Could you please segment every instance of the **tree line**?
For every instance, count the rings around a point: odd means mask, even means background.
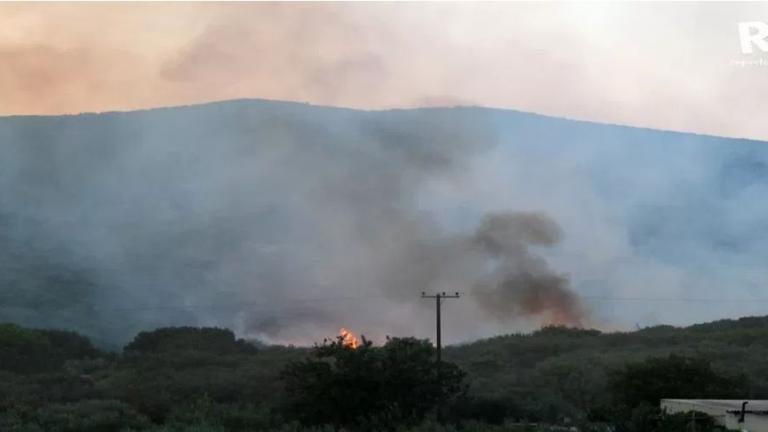
[[[180,327],[141,332],[119,352],[104,351],[76,332],[26,328],[11,324],[0,324],[0,431],[108,432],[113,431],[379,431],[551,431],[560,430],[636,432],[682,431],[690,426],[690,416],[665,414],[658,409],[659,398],[764,398],[768,384],[762,359],[768,352],[768,318],[750,318],[679,328],[661,326],[628,333],[610,333],[550,326],[532,334],[507,335],[444,349],[444,361],[436,364],[434,348],[429,341],[412,338],[389,338],[379,346],[365,339],[355,350],[335,338],[311,348],[273,346],[237,339],[229,329]],[[697,415],[696,431],[719,430],[707,416]]]

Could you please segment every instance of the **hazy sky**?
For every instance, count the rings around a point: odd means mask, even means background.
[[[768,88],[768,54],[743,55],[740,50],[737,27],[738,22],[768,20],[768,3],[599,3],[581,4],[475,3],[419,4],[326,3],[320,4],[82,3],[30,4],[8,3],[0,5],[0,115],[77,113],[87,111],[125,110],[233,98],[254,97],[366,108],[469,104],[510,108],[581,119],[728,136],[768,139],[768,124],[764,120]],[[734,61],[764,58],[766,65],[736,65]]]

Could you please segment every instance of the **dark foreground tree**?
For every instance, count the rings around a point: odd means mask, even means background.
[[[464,390],[462,383],[465,374],[458,367],[445,361],[438,366],[434,359],[435,350],[428,341],[411,338],[392,338],[379,348],[363,338],[363,343],[357,348],[347,347],[341,339],[315,347],[312,358],[289,364],[282,373],[289,401],[287,411],[291,416],[306,424],[329,424],[346,427],[375,424],[380,427],[417,421],[440,405],[448,402]]]

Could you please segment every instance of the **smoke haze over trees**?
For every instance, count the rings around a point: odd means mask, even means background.
[[[9,117],[0,119],[0,320],[35,326],[60,327],[81,331],[100,343],[123,343],[139,330],[168,325],[218,325],[234,328],[238,336],[290,343],[308,343],[345,326],[381,341],[386,334],[425,337],[432,335],[432,305],[417,299],[421,291],[461,291],[467,297],[452,304],[444,326],[448,343],[531,328],[547,323],[583,324],[619,328],[661,322],[686,323],[699,319],[758,313],[762,304],[699,304],[681,314],[674,304],[593,303],[594,297],[754,297],[766,277],[758,258],[768,251],[768,242],[760,235],[768,210],[760,199],[768,185],[768,147],[763,143],[569,121],[510,111],[470,108],[362,111],[253,100],[125,113],[53,117]]]

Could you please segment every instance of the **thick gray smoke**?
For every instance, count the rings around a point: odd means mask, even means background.
[[[494,268],[485,280],[475,285],[475,291],[482,306],[494,316],[502,319],[514,316],[544,315],[548,323],[581,326],[584,322],[586,312],[575,293],[569,287],[567,278],[552,271],[546,260],[532,252],[531,248],[537,246],[551,246],[559,242],[562,235],[559,225],[544,215],[533,213],[516,213],[514,214],[493,214],[486,217],[476,232],[474,239],[494,260]]]
[[[440,236],[433,226],[410,226],[405,236],[396,236],[406,224],[402,221],[388,233],[382,231],[382,238],[376,239],[378,244],[390,243],[392,261],[380,261],[381,287],[389,299],[413,302],[414,293],[420,287],[427,292],[458,291],[468,296],[481,307],[481,321],[495,320],[505,322],[521,318],[534,318],[540,323],[582,326],[588,317],[587,311],[569,285],[567,277],[552,270],[544,257],[536,252],[536,247],[552,247],[561,241],[562,233],[558,225],[545,214],[529,212],[495,212],[484,215],[476,229],[463,233]]]
[[[184,324],[233,326],[239,333],[272,341],[302,343],[318,340],[345,326],[377,338],[386,334],[431,334],[430,306],[418,298],[422,291],[467,291],[479,284],[490,285],[493,292],[473,296],[483,308],[478,312],[469,300],[453,322],[494,321],[523,316],[556,316],[565,323],[578,323],[581,315],[565,281],[548,269],[547,263],[530,248],[557,242],[557,227],[546,217],[529,214],[491,215],[473,234],[474,215],[444,224],[425,191],[425,184],[461,184],[478,156],[496,145],[495,126],[483,110],[431,110],[364,112],[252,101],[243,101],[188,108],[54,118],[0,118],[0,212],[2,223],[0,318],[25,324],[74,328],[106,341],[123,341],[141,328]]]
[[[768,146],[762,143],[576,122],[507,111],[473,108],[405,110],[369,112],[262,101],[235,101],[194,107],[63,117],[13,117],[0,119],[0,321],[77,329],[104,342],[123,342],[139,330],[171,324],[232,326],[240,335],[279,342],[306,343],[332,335],[342,326],[375,339],[388,335],[433,336],[435,304],[419,298],[422,291],[459,291],[468,295],[445,303],[444,335],[447,343],[507,332],[530,330],[543,323],[567,323],[625,328],[660,323],[685,324],[717,318],[765,313],[765,302],[704,303],[681,310],[677,303],[600,301],[615,298],[761,298],[767,278],[763,267],[768,245],[760,235],[768,210],[761,197],[768,191]],[[583,306],[574,292],[593,299]]]

